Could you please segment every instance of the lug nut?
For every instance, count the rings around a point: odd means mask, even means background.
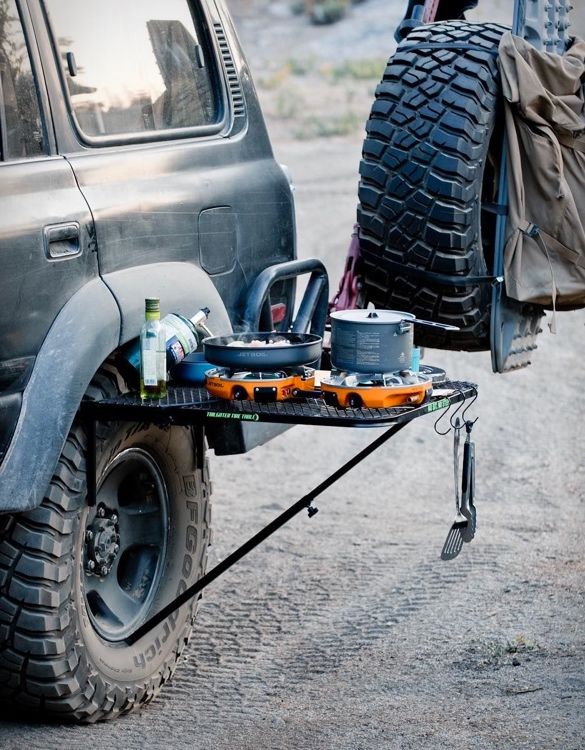
[[[115,513],[111,515],[111,520],[115,525],[118,521],[118,517]]]
[[[89,560],[87,563],[87,568],[89,571],[93,571],[95,568],[95,563],[93,560]]]
[[[85,539],[88,543],[89,542],[93,539],[94,535],[92,531],[91,530],[87,530],[85,534]]]
[[[118,544],[115,544],[113,548],[114,554],[118,553],[119,549],[120,549]]]
[[[108,566],[104,565],[100,568],[100,575],[102,576],[106,576],[109,572]]]
[[[102,518],[105,517],[105,510],[102,505],[97,509],[97,513],[98,517]]]

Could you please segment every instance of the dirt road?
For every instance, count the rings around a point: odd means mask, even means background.
[[[505,376],[492,375],[488,354],[426,352],[426,362],[445,367],[452,376],[478,382],[480,397],[472,412],[476,417],[478,534],[455,562],[442,562],[438,556],[454,514],[452,437],[435,435],[432,416],[415,422],[321,498],[315,518],[299,517],[231,572],[210,587],[202,603],[196,631],[182,667],[162,695],[141,713],[97,727],[69,727],[0,723],[0,747],[5,749],[170,748],[205,750],[421,750],[583,750],[585,746],[585,488],[583,370],[584,312],[559,314],[558,335],[543,333],[531,368]],[[243,457],[213,458],[215,534],[210,563],[217,562],[239,543],[376,436],[373,431],[296,427],[265,447]],[[294,137],[295,116],[270,118],[278,158],[289,166],[296,181],[300,255],[324,258],[334,283],[338,278],[355,213],[357,173],[361,143],[360,129],[325,139]],[[242,35],[263,25],[246,7],[242,12]],[[275,106],[277,88],[264,88],[267,107]],[[310,74],[330,88],[335,85],[317,67]]]

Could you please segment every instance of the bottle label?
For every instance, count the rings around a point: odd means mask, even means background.
[[[167,352],[171,360],[173,365],[180,363],[186,356],[185,350],[181,342],[177,336],[173,336],[173,337],[167,340]]]
[[[156,348],[143,348],[142,355],[143,381],[145,386],[156,386],[158,383],[159,372],[158,361],[158,352]]]
[[[190,325],[177,314],[171,313],[164,317],[162,322],[165,328],[167,343],[167,347],[170,338],[178,338],[183,350],[183,356],[177,361],[181,361],[187,355],[196,350],[197,346],[197,340]]]

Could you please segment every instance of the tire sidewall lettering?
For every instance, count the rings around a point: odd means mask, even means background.
[[[200,470],[193,472],[193,443],[189,431],[177,428],[180,432],[169,441],[168,432],[148,425],[137,424],[126,430],[120,426],[98,446],[97,472],[99,476],[119,452],[131,447],[141,447],[155,458],[165,478],[169,498],[170,530],[167,546],[170,550],[161,577],[161,583],[152,605],[153,613],[182,593],[201,575],[200,564],[205,557],[201,544],[206,542],[209,534],[200,534],[196,523],[206,524],[205,513],[201,512],[200,503],[204,501],[204,494],[197,499],[197,488],[202,488],[203,484]],[[82,591],[83,533],[88,511],[83,509],[76,553],[77,563],[75,593],[76,606],[79,612],[79,629],[90,662],[99,663],[101,672],[109,679],[146,680],[176,651],[177,645],[185,636],[181,632],[190,628],[192,604],[185,604],[133,646],[107,642],[96,633],[92,625]]]

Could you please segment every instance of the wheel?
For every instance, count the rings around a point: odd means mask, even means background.
[[[357,394],[352,394],[354,393],[348,395],[347,400],[347,406],[350,408],[359,408],[363,405],[362,398]]]
[[[172,674],[191,633],[195,603],[185,605],[131,647],[122,640],[204,573],[209,535],[210,487],[202,448],[196,454],[194,434],[189,428],[120,423],[101,427],[97,435],[97,503],[91,509],[86,502],[85,463],[86,435],[77,421],[71,430],[41,507],[29,512],[2,518],[0,536],[0,698],[4,705],[23,706],[42,715],[87,722],[111,718],[151,700]],[[102,373],[94,379],[88,395],[115,395],[114,378]]]
[[[462,277],[486,276],[492,269],[495,216],[480,209],[495,202],[502,133],[498,92],[497,50],[504,26],[451,21],[417,28],[402,42],[388,64],[378,89],[367,127],[360,168],[358,219],[366,298],[378,307],[408,311],[422,318],[460,326],[458,333],[417,326],[416,343],[421,346],[472,351],[489,349],[491,284],[472,281],[452,284],[432,274]]]

